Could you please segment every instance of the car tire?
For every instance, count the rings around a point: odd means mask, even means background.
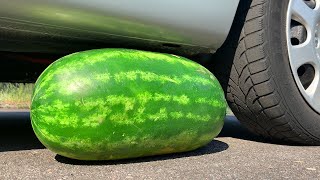
[[[316,31],[312,26],[304,27],[303,18],[299,18],[300,14],[295,6],[294,12],[297,14],[291,14],[292,3],[302,3],[309,7],[311,11],[315,11],[319,12],[320,1],[316,0],[309,0],[304,3],[303,0],[242,0],[240,3],[230,34],[222,48],[220,48],[214,56],[217,64],[211,65],[211,69],[220,81],[225,91],[228,103],[233,112],[243,125],[256,134],[261,135],[266,138],[277,141],[297,144],[312,145],[320,145],[320,120],[319,109],[320,99],[313,99],[308,101],[308,87],[318,83],[318,87],[315,86],[314,98],[320,97],[320,92],[316,94],[320,88],[319,69],[320,59],[316,57],[318,54],[313,55],[316,58],[306,62],[312,62],[308,64],[303,64],[299,67],[292,67],[292,59],[297,61],[297,58],[290,59],[290,54],[293,46],[300,47],[305,42],[297,43],[296,40],[306,41],[311,39],[310,43],[313,43],[313,39],[318,35],[311,34]],[[319,52],[320,42],[316,46],[314,52]],[[305,57],[302,55],[298,53],[299,57]],[[302,19],[301,24],[298,19]]]

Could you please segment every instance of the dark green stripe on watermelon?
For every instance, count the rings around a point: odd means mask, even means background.
[[[133,50],[113,49],[99,49],[72,54],[58,60],[48,67],[37,80],[33,96],[31,110],[32,125],[37,136],[44,145],[53,151],[61,155],[72,158],[86,160],[104,160],[129,158],[193,150],[210,142],[221,130],[226,109],[226,104],[222,90],[216,78],[205,68],[187,59],[172,55]]]

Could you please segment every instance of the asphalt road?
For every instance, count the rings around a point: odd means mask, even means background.
[[[310,147],[296,146],[273,144],[269,142],[263,142],[262,139],[251,134],[242,127],[233,116],[227,116],[225,126],[222,132],[218,138],[205,147],[192,152],[127,160],[116,161],[88,162],[71,160],[57,155],[44,148],[36,138],[33,133],[31,126],[28,112],[0,112],[0,179],[126,179],[218,179],[320,179],[320,147]]]

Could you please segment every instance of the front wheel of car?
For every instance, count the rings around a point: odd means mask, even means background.
[[[302,144],[313,145],[320,145],[320,0],[252,0],[248,11],[247,12],[234,57],[226,91],[227,99],[232,110],[239,120],[254,133],[258,134],[271,139]]]

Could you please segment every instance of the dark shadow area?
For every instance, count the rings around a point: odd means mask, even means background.
[[[244,127],[241,124],[237,119],[236,117],[232,115],[228,115],[225,120],[225,123],[223,128],[221,132],[218,137],[231,137],[233,138],[246,140],[253,141],[263,142],[267,142],[266,140],[261,137],[256,135],[252,133]]]
[[[265,143],[278,145],[295,146],[305,146],[305,145],[290,143],[292,142],[287,142],[283,140],[277,140],[265,138],[261,136],[259,136],[251,132],[243,126],[241,124],[237,119],[236,117],[232,115],[228,115],[225,120],[225,123],[223,128],[221,132],[218,137],[230,137],[238,139],[246,140],[251,141]]]
[[[9,111],[5,112],[0,112],[0,152],[7,151],[29,150],[34,149],[40,149],[45,147],[38,141],[38,140],[33,132],[30,120],[30,113],[26,111],[25,112],[17,111]]]
[[[238,6],[236,14],[232,24],[230,32],[227,37],[225,41],[221,47],[213,54],[199,54],[191,58],[192,59],[205,67],[213,73],[219,81],[224,91],[227,92],[228,83],[232,68],[233,63],[241,32],[245,22],[246,16],[250,7],[252,0],[240,0],[239,6]]]
[[[72,159],[68,158],[58,155],[55,156],[55,158],[58,162],[66,164],[79,165],[109,165],[126,164],[139,163],[143,162],[160,161],[171,159],[184,158],[186,157],[199,156],[207,154],[211,154],[221,152],[228,149],[229,148],[228,144],[225,143],[217,140],[213,140],[212,142],[205,146],[196,150],[188,152],[163,155],[154,156],[137,158],[131,159],[122,160],[102,161],[85,161]]]

